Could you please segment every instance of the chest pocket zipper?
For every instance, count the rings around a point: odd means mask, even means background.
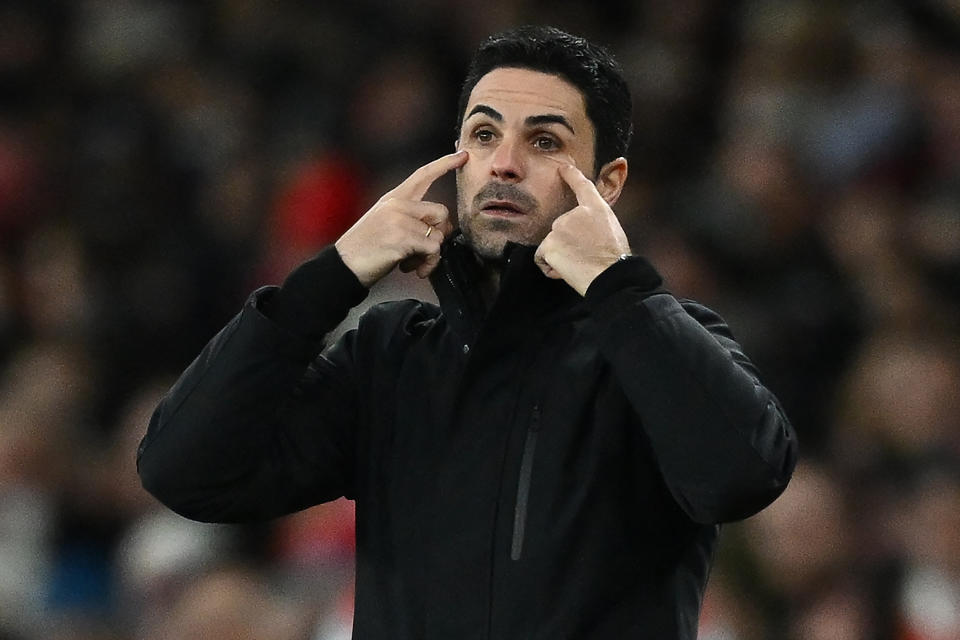
[[[531,421],[527,431],[522,456],[518,482],[514,516],[513,533],[511,551],[511,559],[515,561],[521,559],[524,541],[533,465],[540,425],[540,405],[535,405],[532,412]]]

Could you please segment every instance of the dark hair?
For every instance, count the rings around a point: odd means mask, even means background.
[[[629,89],[623,77],[621,67],[607,50],[582,38],[548,26],[524,26],[513,30],[492,35],[482,42],[474,54],[460,92],[456,130],[459,135],[470,94],[479,80],[492,70],[503,67],[524,68],[560,76],[581,91],[585,98],[586,114],[596,130],[595,148],[595,171],[607,162],[626,154],[632,135],[632,104]]]

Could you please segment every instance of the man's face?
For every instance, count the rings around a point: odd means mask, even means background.
[[[460,229],[478,255],[486,259],[499,260],[508,241],[537,246],[549,232],[554,219],[576,206],[576,199],[557,171],[562,164],[571,163],[590,177],[594,174],[594,128],[586,113],[584,97],[576,87],[558,76],[525,69],[499,67],[482,77],[470,93],[457,146],[469,152],[469,159],[457,173],[458,215]]]

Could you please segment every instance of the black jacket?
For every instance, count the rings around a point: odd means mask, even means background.
[[[263,289],[208,345],[157,407],[137,461],[144,486],[172,509],[192,519],[229,522],[270,518],[344,495],[356,501],[357,571],[354,637],[358,639],[695,639],[700,604],[720,523],[752,515],[776,498],[788,483],[796,458],[795,439],[788,421],[719,317],[701,305],[680,301],[661,289],[658,273],[642,258],[623,259],[598,277],[583,298],[562,281],[545,279],[533,262],[533,248],[512,246],[495,303],[487,313],[471,285],[476,276],[469,249],[449,241],[433,280],[441,307],[411,300],[378,305],[366,313],[357,327],[319,358],[322,339],[367,293],[331,247],[293,273],[281,289]]]

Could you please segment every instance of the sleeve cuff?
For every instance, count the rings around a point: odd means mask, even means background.
[[[629,256],[619,260],[598,275],[590,285],[585,294],[585,299],[591,308],[595,308],[608,298],[616,293],[627,289],[631,289],[639,293],[642,298],[667,291],[663,288],[663,279],[651,263],[641,256]]]
[[[333,245],[321,250],[318,255],[302,264],[291,273],[264,309],[264,313],[281,326],[308,339],[319,342],[345,318],[348,312],[366,298],[368,291],[344,263]]]

